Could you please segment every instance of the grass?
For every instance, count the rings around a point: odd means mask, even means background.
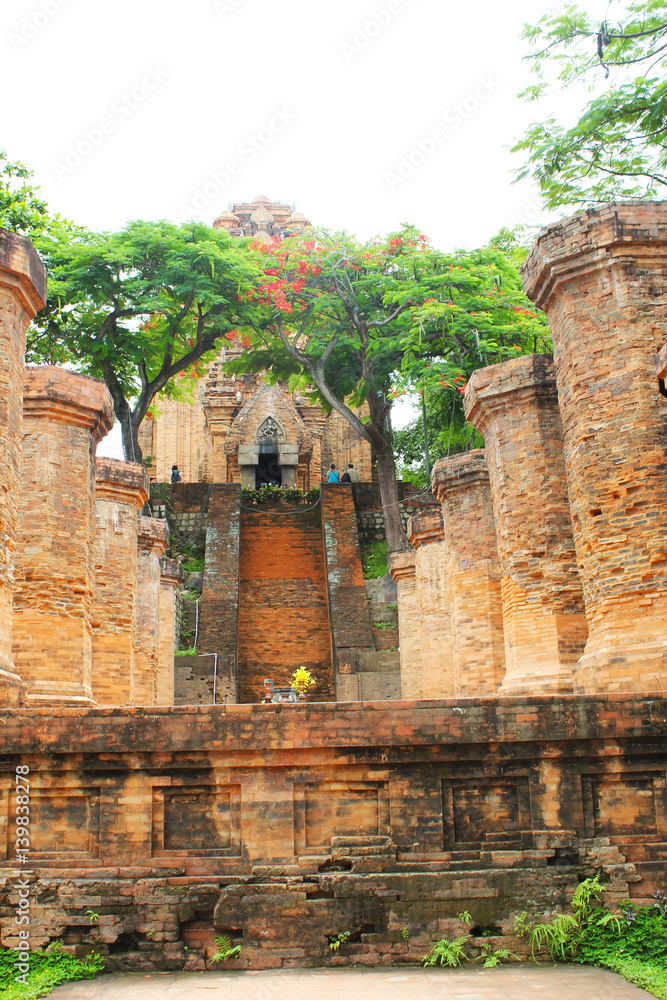
[[[49,994],[53,988],[67,982],[94,978],[103,968],[103,961],[100,955],[93,953],[85,960],[80,960],[62,950],[61,942],[56,942],[45,952],[29,952],[29,970],[25,984],[16,980],[18,971],[15,966],[17,952],[11,949],[0,948],[0,1000],[36,1000]]]
[[[363,573],[364,579],[376,579],[384,576],[389,570],[387,559],[387,541],[374,541],[360,545]]]

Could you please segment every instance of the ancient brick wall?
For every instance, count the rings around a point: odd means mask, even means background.
[[[467,418],[484,436],[500,561],[506,670],[501,690],[503,694],[518,694],[531,690],[541,693],[572,690],[574,668],[582,654],[588,633],[572,531],[554,363],[550,356],[533,354],[475,371],[466,387],[465,404]]]
[[[566,904],[581,878],[601,869],[610,902],[629,896],[645,902],[665,878],[667,702],[663,699],[564,696],[475,701],[286,706],[242,705],[178,709],[42,710],[5,712],[0,769],[0,853],[6,853],[15,807],[12,776],[18,762],[30,767],[32,942],[36,947],[62,935],[71,947],[92,943],[114,966],[179,968],[205,958],[200,936],[231,930],[243,948],[241,965],[258,968],[325,962],[374,964],[418,959],[434,939],[453,929],[457,914],[467,908],[480,928],[498,927],[504,944],[517,948],[512,933],[514,917],[524,909],[534,918]],[[0,922],[3,945],[13,945],[17,869],[10,855],[0,866]],[[351,930],[357,943],[333,957],[326,936]],[[101,919],[92,925],[85,912],[94,907]],[[183,950],[200,939],[196,956]],[[407,924],[410,944],[399,936]]]
[[[294,669],[305,666],[316,678],[317,687],[310,697],[325,701],[334,699],[332,652],[322,525],[322,510],[319,505],[311,510],[282,508],[272,511],[257,508],[242,511],[239,574],[239,684],[241,702],[258,702],[264,695],[263,679],[272,676],[276,686],[286,686]]]
[[[420,625],[421,696],[429,699],[452,697],[454,692],[451,633],[450,599],[447,575],[447,554],[444,542],[444,528],[442,508],[438,507],[425,507],[411,516],[408,527],[408,537],[415,550],[415,584],[421,620]]]
[[[418,699],[424,697],[422,670],[422,629],[421,608],[416,579],[415,553],[411,551],[390,554],[390,573],[397,586],[400,661],[401,673],[401,697],[407,699]]]
[[[160,561],[158,665],[156,695],[156,705],[175,705],[175,696],[174,659],[176,626],[175,592],[182,582],[184,577],[182,566],[177,560],[168,559],[163,557]]]
[[[239,597],[239,577],[241,490],[239,485],[211,486],[207,510],[208,521],[203,589],[199,605],[199,632],[198,647],[202,652],[218,654],[220,668],[233,677],[237,676]]]
[[[660,395],[655,372],[655,354],[667,340],[665,248],[667,244],[667,204],[663,202],[621,202],[588,210],[547,228],[539,237],[522,271],[527,294],[548,314],[553,339],[572,521],[590,636],[575,675],[575,689],[587,691],[618,690],[664,690],[667,679],[667,556],[661,526],[667,510],[667,401]]]
[[[93,540],[95,525],[95,450],[98,441],[109,431],[113,421],[112,399],[103,382],[56,367],[47,366],[25,368],[24,399],[23,471],[18,522],[13,613],[14,661],[26,685],[26,698],[35,704],[88,704],[92,703],[91,644],[91,608],[93,597]]]
[[[96,512],[93,554],[93,597],[91,609],[92,644],[92,682],[93,698],[98,704],[107,706],[130,704],[132,700],[134,665],[134,651],[137,639],[138,510],[147,499],[148,479],[145,469],[142,465],[99,457],[96,461],[95,506]]]
[[[461,697],[491,696],[496,693],[504,677],[505,666],[499,560],[493,510],[484,450],[480,449],[436,462],[432,475],[433,489],[443,506],[452,647],[452,670],[455,695]]]
[[[137,594],[137,622],[132,693],[133,704],[149,706],[157,704],[160,645],[160,561],[169,545],[169,533],[166,523],[161,520],[140,515],[138,523]]]
[[[326,561],[326,572],[331,630],[333,642],[334,656],[341,650],[352,647],[375,648],[369,617],[358,538],[356,516],[351,486],[347,484],[331,485],[323,484],[321,488],[321,513]]]
[[[26,329],[30,321],[44,305],[46,296],[46,271],[37,253],[27,238],[0,228],[0,707],[15,707],[19,702],[20,680],[14,668],[12,652],[12,606],[14,579],[14,551],[20,492],[22,457],[24,357]]]

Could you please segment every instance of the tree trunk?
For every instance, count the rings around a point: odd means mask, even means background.
[[[122,443],[125,461],[141,463],[143,457],[141,448],[138,441],[138,425],[135,421],[128,405],[114,406],[115,415],[119,421],[121,427]]]
[[[383,512],[388,553],[408,550],[410,546],[403,527],[401,517],[401,508],[399,504],[394,453],[390,444],[386,442],[384,447],[376,447],[376,451],[378,466],[378,478]]]

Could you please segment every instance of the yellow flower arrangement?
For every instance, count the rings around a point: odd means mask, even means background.
[[[303,681],[304,692],[306,691],[311,687],[315,686],[315,679],[310,672],[304,667],[298,667],[292,675],[291,680],[291,687],[298,690],[300,682]]]

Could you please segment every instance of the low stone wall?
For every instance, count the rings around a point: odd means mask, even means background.
[[[0,769],[0,851],[13,850],[0,865],[0,925],[3,945],[16,945],[14,916],[20,877],[30,883],[31,944],[38,948],[59,937],[80,954],[93,947],[106,956],[109,968],[201,968],[213,953],[215,933],[226,933],[244,948],[239,960],[226,966],[261,968],[314,964],[391,963],[417,960],[435,939],[457,931],[457,913],[469,909],[478,928],[517,951],[511,928],[517,913],[542,914],[566,905],[581,877],[601,869],[610,902],[627,897],[645,901],[667,875],[665,772],[667,764],[667,700],[611,695],[421,702],[266,705],[101,710],[43,709],[5,711]],[[30,867],[17,865],[13,852],[16,806],[14,778],[17,765],[30,767]],[[333,954],[328,939],[347,929],[351,941]]]

